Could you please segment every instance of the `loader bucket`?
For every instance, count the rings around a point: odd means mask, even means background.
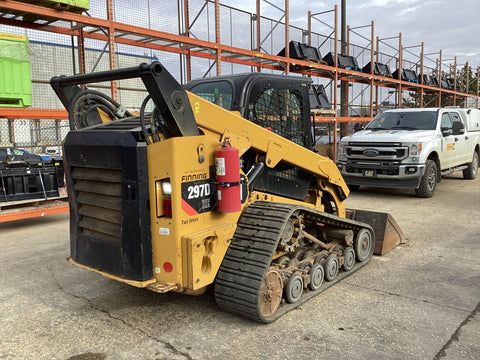
[[[354,209],[347,209],[347,217],[353,220],[363,222],[369,224],[373,228],[375,235],[375,242],[374,255],[383,255],[405,241],[405,237],[397,222],[394,219],[389,213],[385,213]]]

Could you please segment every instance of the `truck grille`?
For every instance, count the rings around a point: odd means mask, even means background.
[[[72,177],[74,184],[73,188],[76,193],[76,200],[79,206],[78,212],[81,216],[79,223],[80,232],[99,239],[119,244],[121,243],[121,219],[122,197],[122,175],[121,170],[104,169],[81,167],[75,167],[72,172]]]
[[[345,156],[349,159],[363,159],[373,161],[400,161],[408,157],[408,147],[402,145],[397,143],[388,144],[374,143],[350,143],[345,145],[344,152]]]

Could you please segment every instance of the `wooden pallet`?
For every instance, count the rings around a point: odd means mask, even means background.
[[[30,218],[68,212],[69,208],[67,197],[66,194],[58,197],[53,198],[28,200],[8,202],[0,202],[0,223],[5,222]]]

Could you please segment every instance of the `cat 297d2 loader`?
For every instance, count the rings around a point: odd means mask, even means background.
[[[53,77],[50,83],[68,111],[71,129],[64,142],[65,167],[70,206],[71,263],[75,265],[131,285],[161,293],[172,291],[195,295],[203,292],[208,285],[214,284],[214,295],[220,308],[260,322],[270,322],[366,264],[374,252],[376,232],[380,248],[386,242],[399,243],[400,230],[390,216],[356,210],[347,211],[344,204],[349,191],[334,162],[313,152],[309,100],[309,80],[305,78],[258,73],[204,79],[190,82],[184,89],[158,61],[136,67],[81,75]],[[82,84],[140,77],[149,93],[136,115],[102,93],[78,86]]]

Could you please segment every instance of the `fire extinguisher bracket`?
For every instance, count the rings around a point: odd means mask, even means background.
[[[228,187],[241,185],[245,183],[246,183],[246,179],[241,179],[240,181],[234,182],[214,182],[215,185],[219,185],[223,187]]]

